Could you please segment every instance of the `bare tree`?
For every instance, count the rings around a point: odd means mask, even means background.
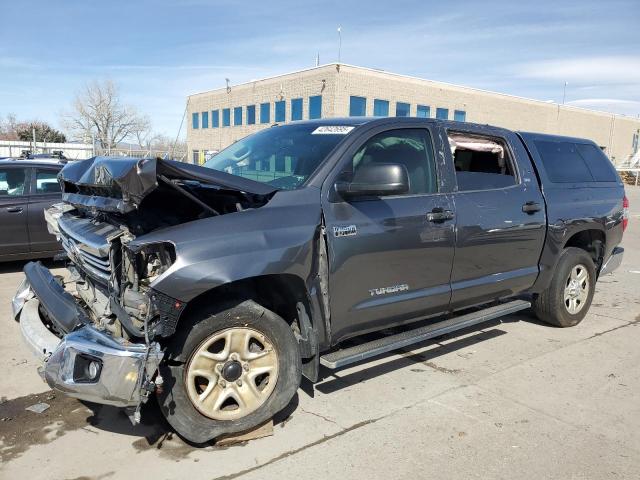
[[[86,85],[76,96],[73,103],[73,111],[65,116],[65,126],[79,137],[86,139],[94,136],[102,148],[115,148],[117,144],[130,137],[135,136],[135,132],[149,130],[149,119],[138,114],[133,106],[122,104],[119,94],[118,86],[110,80],[95,81]]]
[[[20,140],[17,132],[18,123],[15,115],[10,113],[6,115],[4,120],[0,119],[0,139],[5,140]]]
[[[141,123],[134,129],[133,134],[135,138],[138,145],[143,149],[150,150],[155,147],[155,143],[161,138],[160,134],[153,132],[148,121],[144,122],[146,123]]]

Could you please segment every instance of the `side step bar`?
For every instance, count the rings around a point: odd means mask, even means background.
[[[389,336],[337,351],[321,356],[320,361],[322,365],[331,369],[335,369],[411,345],[418,343],[478,324],[531,307],[530,301],[515,300],[510,302],[491,307],[464,315]]]

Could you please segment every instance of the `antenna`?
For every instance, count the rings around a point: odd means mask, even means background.
[[[316,56],[315,62],[315,66],[318,67],[319,67],[320,63],[320,56],[319,51]]]
[[[338,64],[342,63],[341,62],[341,26],[338,26],[337,33],[338,31],[339,40],[338,59]]]

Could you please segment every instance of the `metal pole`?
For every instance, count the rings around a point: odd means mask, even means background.
[[[565,81],[564,85],[563,94],[563,98],[562,102],[563,106],[565,104],[566,94],[566,89],[568,84],[569,83]]]
[[[35,127],[32,127],[33,145],[33,152],[34,154],[37,153],[36,146],[36,140]]]
[[[338,60],[338,64],[342,63],[341,62],[341,26],[339,26],[337,30],[339,35],[339,43]]]

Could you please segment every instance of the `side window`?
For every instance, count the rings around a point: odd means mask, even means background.
[[[454,161],[457,182],[459,191],[487,190],[492,189],[504,188],[517,184],[514,165],[505,142],[501,139],[472,134],[449,132],[449,141]]]
[[[570,183],[593,182],[593,177],[583,158],[578,151],[576,144],[565,141],[545,141],[539,140],[534,142],[540,156],[549,180],[554,183]]]
[[[40,194],[51,193],[60,193],[61,189],[60,185],[57,179],[57,172],[50,170],[46,170],[36,169],[36,193],[42,193]]]
[[[576,144],[576,148],[586,163],[595,181],[600,182],[615,182],[618,180],[618,176],[611,162],[601,149],[591,144]]]
[[[391,163],[404,165],[407,169],[409,180],[409,194],[424,194],[437,192],[437,181],[431,137],[427,129],[399,129],[385,132],[375,135],[364,144],[353,157],[353,173],[365,165],[376,163]]]
[[[0,196],[20,196],[25,194],[26,176],[26,169],[22,168],[0,168]]]

